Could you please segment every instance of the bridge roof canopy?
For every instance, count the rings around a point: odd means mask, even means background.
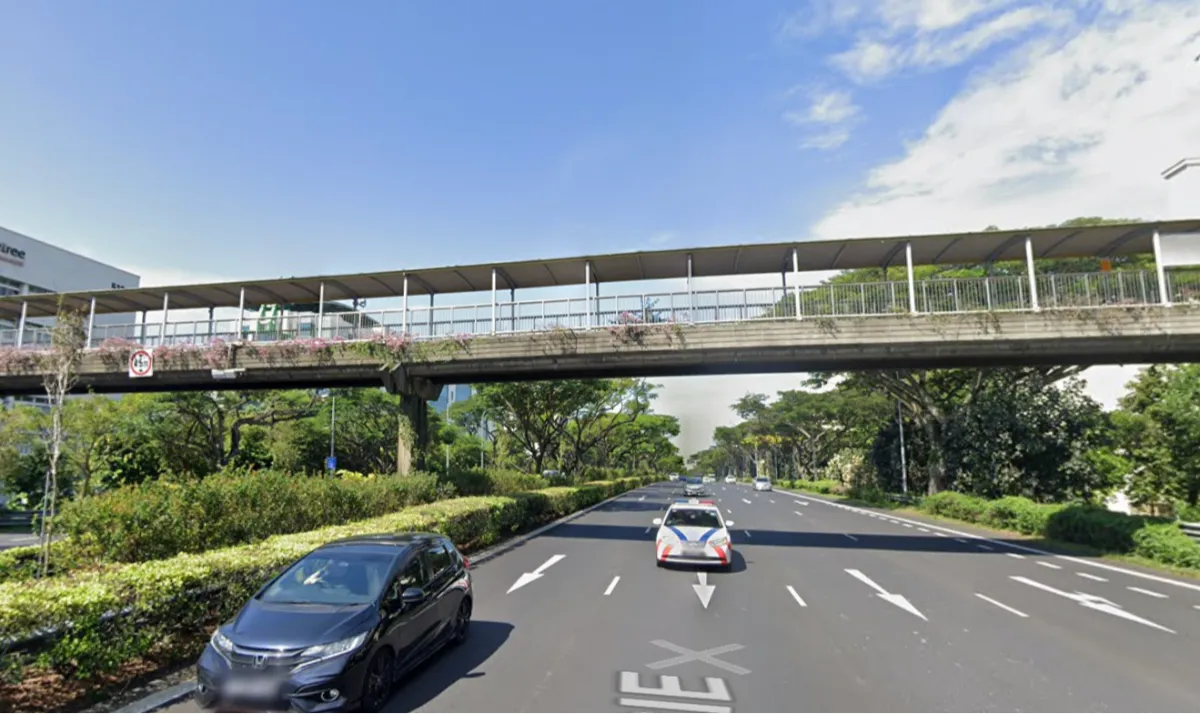
[[[582,285],[585,281],[585,266],[590,263],[592,280],[605,283],[686,278],[688,256],[692,255],[692,273],[696,277],[766,274],[792,270],[792,248],[797,250],[800,271],[809,272],[905,265],[904,245],[911,242],[914,265],[973,264],[1024,259],[1024,237],[1030,237],[1036,259],[1125,256],[1152,252],[1152,232],[1185,233],[1200,231],[1199,219],[960,233],[734,245],[481,264],[327,276],[280,278],[264,280],[24,295],[0,297],[0,319],[17,320],[25,302],[28,317],[49,317],[58,313],[59,303],[84,310],[95,297],[97,314],[161,310],[167,294],[169,309],[237,308],[243,287],[247,310],[265,305],[314,303],[320,297],[322,283],[326,301],[392,297],[402,295],[406,276],[409,296],[491,291],[493,269],[497,269],[497,289]]]

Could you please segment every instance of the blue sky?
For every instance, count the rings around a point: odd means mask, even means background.
[[[806,0],[753,2],[592,0],[434,3],[269,1],[208,3],[64,0],[52,3],[11,0],[0,5],[0,108],[0,225],[138,272],[150,283],[394,269],[664,247],[918,232],[1051,222],[1077,215],[1157,215],[1161,208],[1156,172],[1200,147],[1197,82],[1195,27],[1200,11],[1188,0]],[[748,388],[768,392],[798,383],[798,376],[710,379],[704,398],[731,401]],[[663,396],[673,411],[722,411],[689,398],[697,383],[678,379]],[[712,419],[688,428],[694,446],[708,439]]]

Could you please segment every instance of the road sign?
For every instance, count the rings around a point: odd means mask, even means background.
[[[327,470],[332,471],[336,470],[337,466],[337,460],[336,456],[331,456],[326,458],[326,466]]]
[[[135,350],[130,354],[128,369],[128,376],[131,378],[140,378],[153,376],[154,368],[154,361],[153,352],[148,349],[140,348]]]

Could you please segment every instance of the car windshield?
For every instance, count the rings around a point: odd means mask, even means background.
[[[259,599],[264,602],[298,604],[359,605],[373,602],[382,592],[397,554],[380,551],[369,551],[335,548],[314,552],[297,562],[263,592]]]
[[[664,522],[664,526],[708,528],[722,528],[718,513],[713,509],[682,508],[672,510],[667,516]]]
[[[702,479],[699,477],[688,478],[688,483],[693,484],[698,484],[702,483]]]

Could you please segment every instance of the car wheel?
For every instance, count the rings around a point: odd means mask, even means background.
[[[472,602],[470,598],[464,598],[461,602],[457,612],[453,626],[454,628],[454,633],[451,640],[452,644],[457,645],[465,642],[468,636],[472,611]]]
[[[393,681],[393,670],[394,656],[390,649],[383,647],[375,654],[369,663],[363,686],[362,702],[364,711],[377,712],[382,708],[391,692]]]

